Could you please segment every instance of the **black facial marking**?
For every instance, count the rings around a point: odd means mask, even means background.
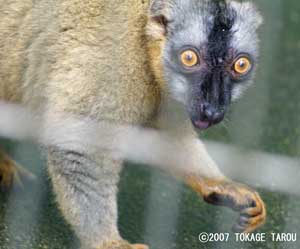
[[[229,81],[225,79],[229,77],[226,71],[226,61],[228,57],[229,48],[232,37],[232,31],[231,29],[234,23],[236,16],[235,11],[227,5],[225,1],[217,0],[211,1],[210,11],[214,18],[214,22],[212,27],[208,36],[208,41],[206,49],[206,61],[209,67],[206,79],[202,84],[208,85],[201,88],[208,90],[204,95],[209,103],[219,106],[224,106],[228,104],[230,96],[229,86],[225,84]]]
[[[212,28],[209,34],[208,39],[207,56],[212,66],[217,66],[221,62],[225,60],[228,52],[229,46],[230,41],[232,37],[232,33],[231,29],[233,25],[236,15],[232,8],[231,8],[223,1],[215,1],[217,0],[211,2],[211,12],[214,17],[214,23]]]

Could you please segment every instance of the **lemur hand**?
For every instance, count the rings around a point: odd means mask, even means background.
[[[225,206],[230,208],[241,213],[240,214],[237,224],[232,228],[236,232],[243,232],[247,233],[252,232],[262,225],[263,225],[266,219],[266,209],[264,203],[257,192],[246,186],[241,184],[225,180],[205,180],[195,181],[195,179],[191,179],[189,182],[191,187],[203,196],[204,200],[209,203],[215,205]]]

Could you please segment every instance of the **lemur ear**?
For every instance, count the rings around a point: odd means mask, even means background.
[[[168,5],[167,0],[152,0],[150,4],[149,15],[149,17],[147,29],[147,34],[152,37],[157,39],[165,37],[167,34],[167,27],[169,22],[168,11],[167,5]]]

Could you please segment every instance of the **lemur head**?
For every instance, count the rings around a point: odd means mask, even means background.
[[[257,61],[258,53],[258,44],[257,29],[263,20],[252,3],[246,2],[240,3],[233,1],[209,0],[152,0],[147,29],[147,33],[150,38],[150,49],[153,59],[154,70],[157,77],[162,77],[171,96],[184,104],[194,125],[198,128],[205,129],[222,121],[230,103],[239,97],[244,90],[251,84]]]

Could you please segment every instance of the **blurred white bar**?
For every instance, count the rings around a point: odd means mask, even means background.
[[[121,126],[104,123],[96,123],[88,119],[68,118],[59,118],[56,123],[55,120],[51,120],[51,126],[45,129],[43,125],[45,121],[38,118],[27,110],[17,105],[8,104],[0,102],[0,128],[0,136],[21,139],[31,139],[41,141],[43,144],[69,147],[78,144],[85,149],[88,146],[91,151],[97,151],[100,149],[112,150],[113,156],[130,159],[137,162],[161,166],[167,163],[175,167],[177,162],[191,157],[185,153],[181,154],[175,143],[171,142],[172,138],[164,138],[162,133],[153,130],[145,129],[129,126]],[[242,149],[219,143],[207,142],[207,146],[210,153],[221,169],[227,176],[252,185],[274,191],[299,195],[300,191],[299,178],[300,180],[300,160],[295,158]],[[149,148],[153,148],[152,144],[156,144],[161,145],[155,149],[149,154]],[[161,157],[153,156],[155,154]],[[167,155],[175,155],[170,157]]]
[[[217,163],[221,170],[223,172],[228,176],[242,182],[247,183],[253,186],[262,188],[273,191],[278,191],[283,193],[300,195],[300,158],[292,158],[287,156],[275,154],[266,153],[258,151],[250,151],[247,149],[242,149],[232,146],[214,142],[206,141],[205,143],[209,152]]]

